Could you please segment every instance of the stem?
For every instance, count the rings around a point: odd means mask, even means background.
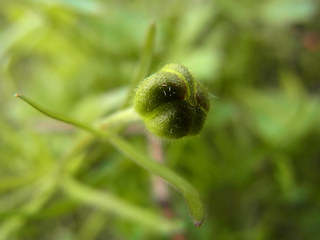
[[[127,142],[123,140],[117,135],[113,133],[108,132],[108,133],[100,131],[85,124],[53,112],[49,111],[46,109],[27,98],[23,96],[16,94],[15,96],[20,98],[32,106],[39,111],[50,117],[73,125],[88,131],[98,136],[106,139],[116,148],[130,159],[151,172],[161,177],[178,190],[184,197],[187,203],[195,226],[199,226],[202,224],[204,217],[204,208],[201,201],[196,189],[185,180],[168,168],[163,165],[156,162],[151,159],[138,151]]]
[[[140,120],[140,117],[135,111],[132,107],[126,109],[118,111],[115,113],[103,119],[98,121],[96,125],[101,130],[107,130],[107,131],[112,129],[114,133],[116,128],[117,129],[118,129],[127,124],[135,121]]]
[[[134,161],[141,166],[154,174],[158,175],[179,191],[184,197],[188,205],[190,212],[192,218],[195,226],[199,226],[202,224],[204,217],[204,208],[202,204],[201,200],[195,188],[180,176],[176,174],[170,169],[159,163],[154,161],[148,157],[138,151],[128,143],[120,138],[119,136],[113,135],[109,140],[111,144],[128,157]]]
[[[132,96],[132,92],[133,90],[138,84],[146,75],[148,72],[151,62],[154,47],[155,37],[155,32],[156,28],[155,23],[151,23],[148,28],[146,38],[145,40],[143,52],[137,72],[134,76],[131,82],[128,94],[126,98],[122,107],[123,108],[127,107],[130,103],[130,100]]]
[[[168,186],[160,177],[156,176],[155,175],[152,179],[153,185],[153,191],[154,197],[158,203],[162,206],[163,210],[164,213],[169,211],[172,212],[169,208],[169,197]],[[156,139],[152,136],[147,136],[147,139],[149,147],[149,154],[150,158],[161,164],[164,164],[164,156],[162,143],[160,140]],[[167,209],[168,211],[165,210]]]
[[[181,223],[174,221],[169,221],[156,215],[149,211],[135,206],[128,203],[110,194],[103,192],[98,191],[92,188],[86,186],[80,183],[69,177],[65,177],[63,183],[62,181],[62,186],[66,193],[72,197],[85,203],[113,213],[121,216],[144,225],[155,230],[166,233],[170,233],[181,229]]]

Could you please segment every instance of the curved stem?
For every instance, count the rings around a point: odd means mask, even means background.
[[[50,111],[37,104],[33,101],[23,96],[16,94],[15,96],[20,98],[41,112],[48,116],[53,118],[73,125],[88,131],[98,136],[106,139],[116,148],[130,159],[151,172],[161,177],[178,190],[184,197],[187,203],[195,226],[199,226],[202,224],[204,217],[204,208],[201,201],[196,189],[185,180],[181,177],[168,168],[163,165],[156,162],[151,159],[138,151],[127,142],[122,139],[117,135],[113,133],[100,131],[84,123],[79,122],[75,120]]]
[[[192,218],[195,226],[199,226],[202,224],[204,217],[204,208],[202,204],[201,200],[196,189],[185,180],[170,169],[161,164],[151,159],[145,155],[139,152],[127,142],[123,140],[117,135],[112,135],[109,140],[111,144],[128,157],[144,168],[148,170],[154,174],[158,175],[179,191],[184,197],[188,205],[190,212]]]

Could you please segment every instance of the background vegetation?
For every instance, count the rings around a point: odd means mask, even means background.
[[[60,239],[247,239],[320,239],[320,100],[319,96],[320,86],[320,19],[319,2],[310,0],[215,0],[164,1],[14,0],[1,0],[0,14],[0,239]],[[109,212],[98,206],[86,203],[59,186],[59,175],[54,170],[63,164],[69,152],[85,133],[47,118],[12,96],[16,92],[23,93],[51,108],[89,123],[101,116],[115,111],[124,101],[127,88],[136,71],[140,59],[147,27],[153,20],[157,25],[156,44],[150,74],[167,63],[178,62],[188,66],[193,73],[218,98],[212,100],[212,107],[201,136],[164,143],[166,164],[196,187],[205,203],[207,215],[202,228],[193,228],[183,197],[170,188],[170,211],[184,224],[178,236],[167,230],[161,231]],[[127,202],[161,216],[161,208],[151,195],[153,186],[149,174],[106,143],[97,140],[79,150],[68,166],[68,173],[85,185],[100,192],[113,194]],[[147,140],[139,131],[126,136],[137,149],[147,152]]]

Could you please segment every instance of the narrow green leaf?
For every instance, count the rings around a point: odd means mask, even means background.
[[[24,96],[19,94],[15,94],[14,96],[19,98],[21,99],[39,111],[47,116],[60,121],[70,124],[77,127],[88,131],[95,134],[100,135],[101,135],[99,132],[90,126],[79,121],[72,119],[68,117],[52,111],[43,107],[36,103],[32,100]]]

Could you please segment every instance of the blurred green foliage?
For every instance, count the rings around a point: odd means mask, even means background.
[[[56,168],[63,163],[68,153],[84,134],[65,125],[49,119],[11,96],[17,92],[26,94],[52,108],[84,121],[91,122],[101,116],[115,111],[124,102],[127,87],[134,77],[139,61],[148,24],[153,21],[157,23],[157,40],[150,73],[167,63],[178,62],[187,66],[198,80],[202,82],[217,98],[212,100],[212,107],[201,136],[165,143],[166,164],[191,182],[199,191],[206,205],[207,219],[200,229],[193,228],[186,207],[181,196],[172,190],[170,200],[174,214],[185,222],[183,233],[187,239],[320,239],[320,96],[320,17],[319,2],[310,0],[264,0],[166,1],[12,0],[1,0],[0,17],[0,167],[0,239],[171,239],[171,234],[158,232],[104,211],[100,208],[83,204],[70,197],[57,186]],[[106,143],[97,140],[82,149],[69,166],[71,173],[84,184],[101,191],[110,192],[132,203],[161,215],[161,210],[150,194],[152,185],[148,173],[132,163]],[[137,149],[146,150],[146,142],[142,134],[127,137]]]

